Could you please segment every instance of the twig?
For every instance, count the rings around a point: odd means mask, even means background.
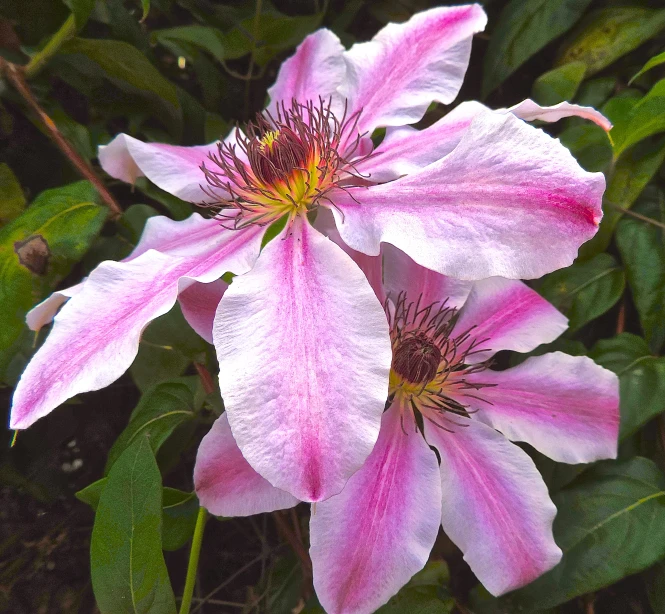
[[[62,134],[53,121],[42,108],[34,96],[26,81],[24,68],[7,61],[0,57],[0,74],[5,75],[29,106],[36,114],[47,130],[51,139],[83,177],[92,183],[102,199],[112,212],[112,217],[122,216],[122,209],[90,166],[78,153]]]
[[[212,376],[205,366],[202,364],[194,361],[194,366],[200,378],[204,391],[208,395],[215,391],[214,382]]]
[[[55,55],[64,42],[73,36],[76,32],[76,21],[73,13],[71,14],[61,27],[50,39],[44,47],[33,56],[24,68],[26,78],[29,79],[36,75],[45,65],[53,55]]]
[[[613,208],[635,218],[661,228],[665,229],[665,223],[658,221],[636,212],[625,208],[612,202],[606,201],[606,203]]]
[[[288,542],[300,560],[305,574],[306,576],[311,577],[312,575],[312,565],[311,560],[303,544],[291,529],[286,521],[279,511],[272,514],[279,531]]]
[[[206,522],[208,515],[205,508],[200,507],[197,517],[191,548],[187,571],[186,580],[179,612],[181,614],[189,614],[196,580],[203,535]]]
[[[626,310],[625,300],[622,300],[619,310],[618,317],[617,316],[616,334],[618,335],[624,332],[625,328],[625,308]]]

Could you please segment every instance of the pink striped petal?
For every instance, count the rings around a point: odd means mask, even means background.
[[[275,83],[268,91],[271,101],[269,109],[275,111],[278,103],[283,103],[288,107],[293,99],[303,104],[310,100],[318,104],[320,98],[327,102],[331,97],[337,104],[335,108],[341,108],[337,87],[343,82],[346,71],[343,55],[344,49],[338,37],[329,30],[323,28],[306,37],[298,47],[294,55],[282,64]]]
[[[385,137],[370,158],[355,165],[359,172],[367,176],[374,182],[388,181],[415,172],[447,155],[457,146],[476,115],[483,112],[490,113],[489,109],[480,103],[472,101],[462,103],[434,124],[422,130],[418,130],[410,126],[392,127],[387,128]]]
[[[383,262],[384,288],[394,302],[400,293],[405,291],[408,302],[420,301],[420,305],[424,307],[436,302],[455,308],[460,308],[465,302],[474,283],[445,276],[420,266],[398,249],[389,244],[382,245]]]
[[[542,344],[554,341],[568,328],[568,319],[536,292],[520,281],[496,277],[475,282],[455,326],[455,335],[471,329],[470,341],[460,347],[458,351],[463,352],[474,339],[478,349],[489,348],[485,351],[480,351],[469,355],[467,363],[482,362],[501,350],[511,350],[519,352],[529,352]]]
[[[232,435],[226,412],[216,420],[211,429],[202,440],[198,449],[194,471],[194,481],[196,493],[202,506],[214,515],[221,516],[246,516],[289,508],[300,503],[295,497],[270,485],[270,483],[253,470],[242,455]]]
[[[446,423],[446,428],[453,428],[454,432],[443,430],[425,420],[426,439],[438,449],[441,457],[442,502],[442,521],[443,529],[464,554],[464,558],[480,581],[494,596],[499,595],[527,584],[557,564],[563,555],[553,539],[552,525],[557,510],[549,497],[547,488],[530,457],[523,451],[494,430],[477,421],[455,416],[457,426]]]
[[[575,464],[587,463],[606,458],[616,458],[619,426],[619,393],[618,379],[615,374],[595,364],[590,358],[582,356],[575,357],[558,352],[530,358],[520,365],[505,371],[486,371],[469,375],[467,379],[472,382],[494,385],[477,394],[488,401],[484,403],[472,398],[465,398],[465,403],[478,410],[473,417],[499,430],[511,440],[526,442],[556,461]]]
[[[529,98],[506,110],[526,121],[532,121],[537,120],[549,122],[555,122],[567,117],[575,116],[590,120],[598,125],[605,130],[608,131],[612,128],[612,124],[603,114],[591,107],[562,102],[554,106],[542,107]]]
[[[437,536],[441,514],[441,493],[437,458],[417,430],[411,409],[406,410],[402,425],[400,408],[394,404],[383,416],[380,436],[372,453],[363,467],[352,476],[342,493],[316,505],[310,521],[311,554],[315,589],[321,603],[328,614],[370,614],[387,601],[426,563]]]
[[[170,310],[176,301],[180,283],[185,287],[192,281],[212,282],[228,270],[241,274],[249,270],[258,255],[264,229],[252,228],[242,232],[234,231],[220,232],[216,241],[211,241],[208,253],[189,258],[173,257],[151,250],[128,262],[103,262],[86,279],[82,290],[73,296],[55,317],[53,329],[42,346],[29,363],[16,388],[10,422],[13,429],[26,428],[74,395],[108,386],[125,372],[137,355],[141,332],[149,322]]]
[[[32,308],[26,315],[26,322],[29,328],[34,331],[39,331],[42,327],[51,322],[62,305],[70,298],[81,291],[85,282],[80,283],[65,289],[56,291],[43,301]]]
[[[194,331],[209,343],[213,342],[212,332],[215,313],[228,284],[219,278],[211,283],[193,283],[178,295],[178,299],[183,315]]]
[[[601,173],[588,173],[579,166],[570,153],[555,139],[509,114],[481,113],[476,117],[456,148],[442,159],[407,177],[383,185],[353,189],[351,195],[339,190],[329,195],[335,204],[333,211],[342,238],[352,248],[370,255],[379,255],[381,241],[395,245],[423,266],[460,279],[480,279],[497,275],[510,278],[534,278],[572,263],[581,244],[595,235],[602,214],[601,201],[606,181]]]
[[[187,147],[155,143],[145,143],[126,134],[119,134],[108,145],[99,147],[98,156],[102,168],[113,177],[133,184],[138,177],[145,176],[157,186],[183,200],[198,203],[210,200],[209,196],[203,191],[201,186],[206,187],[207,183],[204,175],[200,168],[207,159],[209,153],[217,154],[217,141],[206,145]]]
[[[347,81],[340,89],[340,93],[350,101],[350,112],[362,110],[358,128],[361,133],[383,126],[403,125],[417,122],[424,114],[431,102],[436,101],[448,104],[454,100],[461,86],[468,64],[473,34],[484,29],[488,19],[479,4],[437,8],[417,13],[403,24],[388,24],[371,41],[354,45],[345,55],[347,66]]]
[[[213,334],[220,366],[220,386],[234,436],[248,463],[272,484],[305,501],[319,501],[340,492],[350,475],[362,465],[376,441],[387,392],[391,353],[387,322],[382,307],[361,271],[341,249],[308,225],[305,219],[295,218],[292,228],[267,244],[251,273],[235,278],[218,307]]]

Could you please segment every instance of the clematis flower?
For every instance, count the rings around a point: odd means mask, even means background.
[[[390,326],[393,351],[388,409],[384,412],[379,440],[364,466],[350,478],[343,492],[312,507],[310,534],[315,590],[328,614],[369,614],[382,605],[425,565],[441,526],[463,553],[473,572],[491,593],[498,595],[527,584],[559,562],[562,553],[553,538],[552,525],[556,511],[546,487],[531,458],[512,441],[526,442],[557,462],[582,463],[616,457],[619,421],[617,376],[585,357],[575,357],[557,352],[529,358],[519,365],[500,372],[491,368],[492,356],[500,350],[527,352],[558,337],[568,327],[566,318],[523,282],[496,277],[476,282],[461,282],[422,268],[396,249],[385,248],[385,286],[376,285],[378,295],[388,295],[386,311]],[[195,485],[202,504],[215,513],[244,515],[292,506],[297,502],[253,472],[236,447],[224,414],[203,439],[196,462]],[[378,265],[365,259],[367,270]]]
[[[487,18],[478,4],[422,11],[403,24],[389,24],[372,40],[345,51],[337,37],[325,28],[310,35],[280,69],[267,111],[243,131],[236,130],[223,141],[195,147],[147,144],[123,133],[98,152],[101,165],[112,176],[130,182],[143,174],[161,188],[181,198],[207,207],[214,217],[207,219],[196,213],[182,223],[160,218],[150,220],[138,249],[125,261],[102,263],[83,284],[54,295],[28,317],[34,328],[45,323],[65,300],[52,331],[23,374],[14,397],[11,428],[25,428],[73,395],[102,388],[117,379],[135,359],[142,329],[180,300],[192,325],[215,343],[220,365],[220,386],[233,434],[249,464],[272,484],[305,501],[319,501],[337,493],[366,459],[377,439],[388,385],[391,353],[388,327],[381,306],[363,274],[345,252],[311,226],[307,215],[318,210],[332,209],[344,243],[370,256],[378,254],[382,242],[397,245],[423,266],[464,279],[500,276],[529,279],[571,263],[580,245],[595,234],[601,215],[602,174],[584,172],[561,143],[518,118],[550,120],[580,114],[608,128],[607,120],[593,110],[568,104],[546,109],[528,101],[509,110],[492,111],[476,103],[462,104],[428,129],[418,131],[406,125],[419,121],[432,101],[449,104],[458,93],[468,62],[473,34],[483,29]],[[288,220],[283,232],[260,250],[267,226],[280,219]],[[200,294],[219,298],[214,325],[203,330],[197,317],[210,315],[209,301]],[[369,136],[378,127],[387,127],[386,137],[375,150]],[[217,280],[228,271],[238,275],[227,289]]]

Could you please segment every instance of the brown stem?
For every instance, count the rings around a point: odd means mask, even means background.
[[[194,362],[195,369],[199,375],[204,390],[206,394],[210,394],[215,391],[214,382],[212,376],[205,366],[202,363]]]
[[[0,57],[0,74],[5,75],[36,115],[47,130],[51,139],[83,177],[92,183],[102,199],[112,212],[111,216],[115,218],[122,215],[122,209],[90,166],[78,153],[62,134],[53,121],[40,106],[25,80],[23,67],[19,66],[7,61]]]
[[[621,302],[617,319],[616,332],[617,335],[623,333],[625,329],[625,311],[626,307],[625,300]]]
[[[279,532],[289,543],[293,550],[300,560],[303,570],[303,598],[306,602],[311,595],[312,564],[309,555],[302,542],[291,529],[288,523],[280,512],[274,512],[273,516]]]

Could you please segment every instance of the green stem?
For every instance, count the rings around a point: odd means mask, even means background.
[[[50,59],[59,49],[64,42],[76,33],[76,21],[73,13],[71,14],[61,27],[51,38],[42,50],[38,51],[31,59],[25,67],[25,75],[28,79],[36,75]]]
[[[198,514],[192,541],[185,585],[182,598],[179,614],[189,614],[195,585],[198,565],[205,525],[207,518],[207,510],[200,506]]]

